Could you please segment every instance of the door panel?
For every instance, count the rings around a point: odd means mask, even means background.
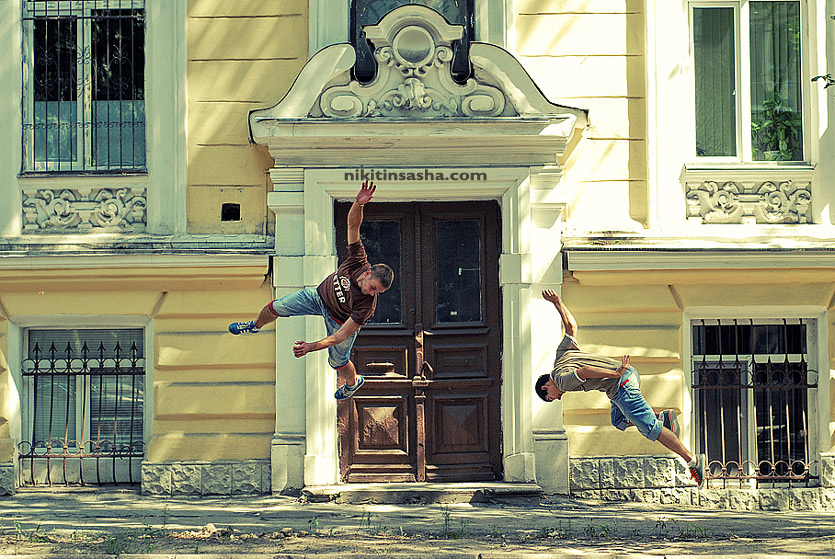
[[[441,481],[492,480],[501,478],[501,430],[499,408],[501,376],[501,349],[500,294],[498,282],[499,224],[498,206],[495,202],[471,203],[373,203],[365,207],[361,236],[371,263],[383,262],[395,269],[395,282],[387,292],[379,296],[375,316],[359,333],[352,357],[359,373],[366,377],[366,385],[355,397],[338,405],[339,415],[341,478],[349,482],[376,481]],[[345,226],[349,204],[336,204],[335,214],[340,259],[345,256]]]
[[[432,383],[427,389],[427,456],[426,480],[470,481],[499,479],[501,475],[500,372],[501,321],[498,277],[499,237],[498,211],[488,203],[469,203],[461,207],[443,207],[423,214],[423,229],[432,238],[427,241],[434,248],[435,276],[424,284],[424,300],[432,303],[423,307],[424,322],[428,324],[424,359],[433,366]]]

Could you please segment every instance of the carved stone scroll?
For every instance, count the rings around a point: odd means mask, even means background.
[[[448,24],[438,13],[422,6],[407,6],[391,12],[378,25],[365,27],[366,36],[375,46],[374,56],[378,64],[377,76],[370,84],[362,84],[356,81],[328,88],[320,96],[319,107],[323,115],[332,118],[383,117],[488,117],[505,116],[506,100],[501,90],[472,78],[458,84],[452,76],[453,43],[462,37],[463,27]]]
[[[811,223],[811,206],[812,198],[810,182],[789,180],[779,181],[735,181],[705,180],[686,183],[687,218],[701,218],[703,223],[737,223],[753,222],[759,224],[790,224]]]
[[[23,227],[24,233],[83,233],[113,231],[118,232],[143,232],[146,227],[146,187],[107,188],[79,187],[48,187],[26,188],[22,192]]]

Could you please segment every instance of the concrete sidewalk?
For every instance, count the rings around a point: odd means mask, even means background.
[[[134,491],[22,491],[14,496],[0,499],[0,536],[60,533],[123,532],[166,534],[213,529],[227,533],[259,535],[285,532],[318,538],[316,543],[356,538],[361,551],[349,555],[362,556],[362,538],[378,534],[412,537],[410,545],[418,551],[422,542],[434,541],[450,543],[443,553],[436,548],[421,557],[593,557],[672,557],[676,556],[735,557],[835,557],[835,512],[751,511],[740,512],[694,508],[669,508],[631,503],[599,503],[552,497],[524,505],[485,503],[433,504],[350,504],[330,502],[305,502],[296,497],[280,496],[187,499],[143,497]],[[299,557],[328,557],[328,547],[308,545]],[[275,557],[275,553],[253,555],[259,557]],[[282,553],[280,557],[297,557],[291,553]],[[463,552],[456,551],[456,539]],[[379,551],[368,554],[380,558]],[[400,557],[392,550],[388,556]]]

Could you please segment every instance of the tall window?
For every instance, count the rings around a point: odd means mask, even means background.
[[[730,480],[746,483],[810,483],[815,477],[815,457],[811,437],[814,421],[809,412],[817,386],[817,374],[809,364],[809,342],[815,321],[793,319],[773,320],[738,319],[734,320],[697,320],[692,322],[692,373],[697,431],[696,450],[707,455],[707,478],[719,480],[723,484]]]
[[[801,56],[801,28],[800,1],[740,0],[735,2],[700,2],[691,4],[692,51],[694,59],[695,92],[696,152],[697,157],[723,158],[744,161],[799,161],[804,159],[803,140]]]
[[[23,9],[24,41],[23,172],[145,171],[146,163],[145,128],[145,31],[144,0],[25,0]]]
[[[25,420],[24,439],[19,445],[20,471],[26,474],[23,483],[80,483],[102,481],[99,459],[110,458],[105,476],[113,483],[133,482],[136,468],[144,455],[144,408],[145,374],[144,333],[142,329],[33,330],[27,332],[27,357],[22,364],[24,413]],[[64,479],[54,480],[56,463],[65,466],[59,470]],[[88,461],[84,465],[84,458],[97,458]]]
[[[373,54],[373,45],[369,44],[362,30],[364,26],[377,24],[389,12],[398,7],[411,4],[427,6],[438,12],[451,24],[464,26],[465,30],[463,40],[455,46],[452,67],[453,77],[460,81],[466,80],[470,73],[468,51],[470,42],[474,36],[474,0],[351,0],[350,38],[357,51],[357,61],[355,67],[355,76],[358,81],[365,82],[372,81],[376,74],[376,64]]]

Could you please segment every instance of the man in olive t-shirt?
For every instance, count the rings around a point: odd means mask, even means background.
[[[393,280],[393,270],[385,264],[369,265],[359,233],[363,217],[363,206],[371,200],[376,187],[372,181],[365,181],[348,213],[347,224],[348,258],[316,288],[310,288],[285,296],[266,305],[255,320],[229,324],[229,331],[234,334],[257,333],[263,327],[281,317],[309,315],[319,315],[323,316],[328,336],[315,342],[296,341],[293,350],[295,357],[299,358],[312,351],[327,349],[329,356],[328,362],[344,382],[335,393],[336,400],[349,399],[361,387],[364,381],[350,360],[351,349],[361,326],[365,325],[374,313],[377,294],[387,291]]]
[[[633,424],[645,438],[660,443],[669,450],[679,455],[687,466],[694,481],[701,487],[704,479],[704,455],[694,455],[684,446],[678,436],[678,425],[673,410],[664,410],[659,418],[641,394],[639,373],[630,365],[630,355],[624,355],[620,361],[582,351],[575,338],[578,327],[576,320],[558,295],[553,290],[546,290],[542,292],[544,299],[552,303],[560,314],[565,330],[565,335],[557,349],[555,362],[551,373],[541,375],[535,384],[535,391],[542,400],[549,402],[562,399],[564,393],[582,391],[603,391],[611,401],[611,422],[617,429],[624,430]],[[665,419],[671,423],[665,426]]]

